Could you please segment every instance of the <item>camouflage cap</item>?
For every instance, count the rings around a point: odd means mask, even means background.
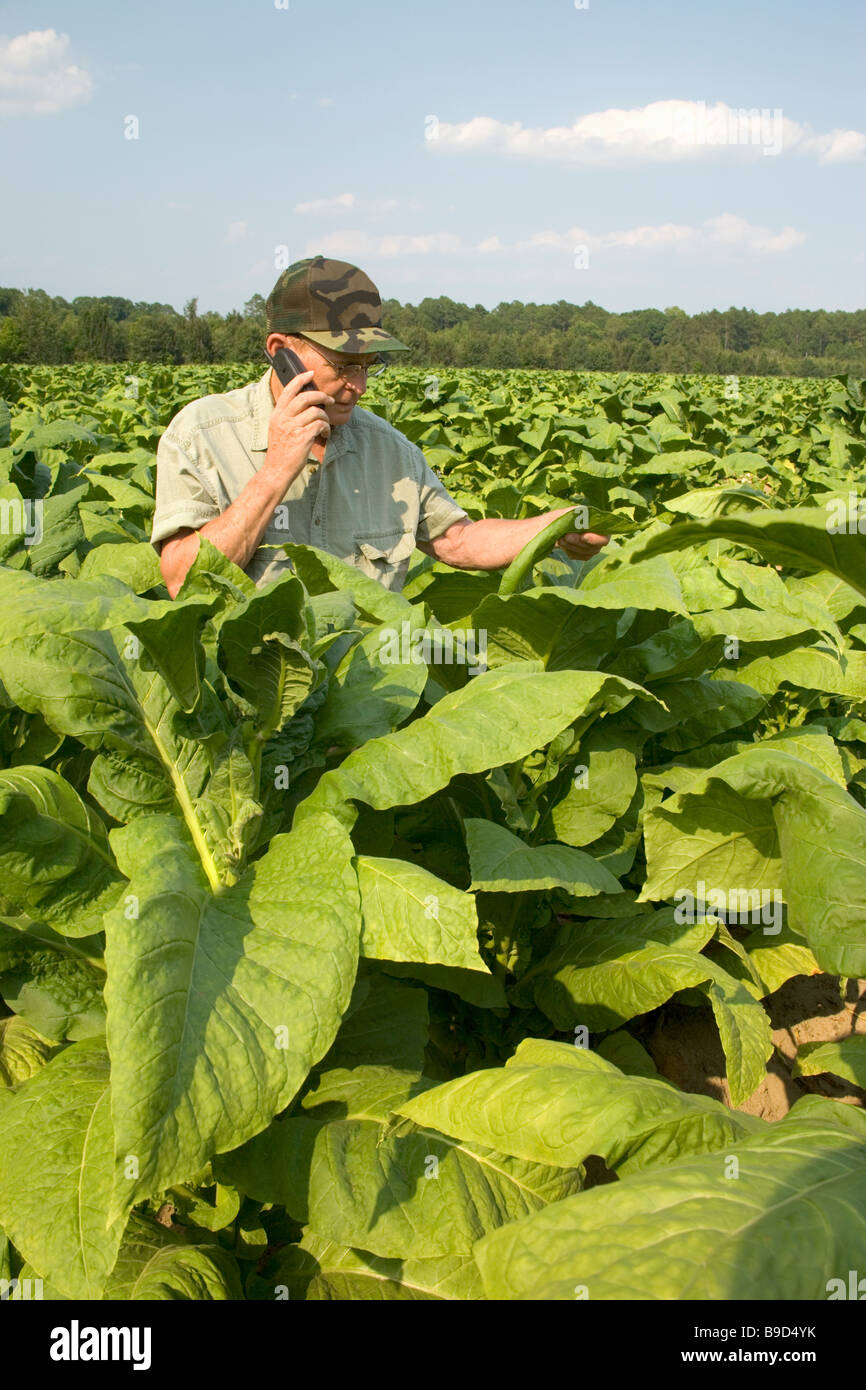
[[[348,353],[410,350],[381,327],[382,304],[377,288],[363,272],[352,264],[319,256],[294,263],[282,272],[267,301],[267,331],[302,335],[323,346]]]

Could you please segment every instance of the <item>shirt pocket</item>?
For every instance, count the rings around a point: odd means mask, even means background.
[[[396,528],[385,532],[367,532],[355,536],[354,543],[355,556],[354,563],[364,573],[379,580],[386,588],[400,590],[412,555],[416,545],[415,532],[406,532]]]

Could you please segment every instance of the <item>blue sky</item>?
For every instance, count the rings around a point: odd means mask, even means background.
[[[43,288],[56,295],[111,294],[225,311],[270,288],[284,262],[320,251],[362,265],[386,296],[412,302],[441,294],[490,307],[504,300],[594,302],[613,310],[678,304],[689,312],[725,307],[854,309],[866,306],[866,112],[862,72],[866,19],[862,0],[833,3],[678,0],[533,0],[365,0],[150,0],[145,4],[12,2],[0,6],[0,284]]]

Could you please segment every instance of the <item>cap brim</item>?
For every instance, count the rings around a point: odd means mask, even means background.
[[[335,332],[315,332],[304,330],[298,330],[300,335],[322,346],[347,353],[366,353],[400,351],[409,351],[408,346],[398,341],[379,327],[367,327]]]

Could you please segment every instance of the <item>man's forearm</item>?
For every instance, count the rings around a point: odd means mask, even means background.
[[[172,598],[176,595],[199,550],[199,537],[203,536],[240,568],[245,568],[255,552],[278,504],[282,501],[291,479],[287,480],[285,470],[271,469],[265,464],[224,512],[191,534],[165,542],[161,556],[162,573]]]
[[[437,558],[454,568],[488,570],[509,565],[523,547],[556,518],[574,508],[563,508],[537,516],[519,519],[495,518],[481,519],[456,528],[453,541],[450,536],[447,545],[437,546]]]

